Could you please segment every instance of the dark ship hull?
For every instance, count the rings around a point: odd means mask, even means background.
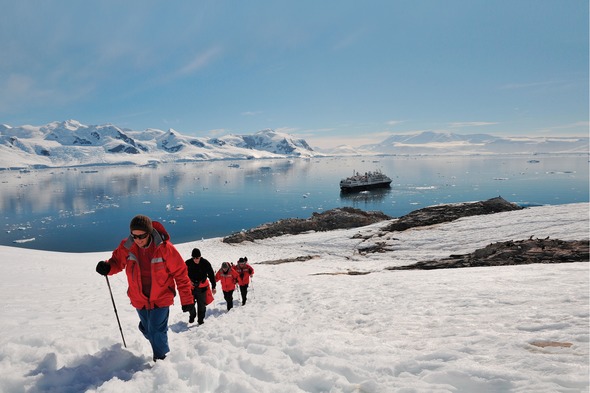
[[[389,177],[378,171],[374,172],[368,172],[363,175],[357,173],[354,175],[340,181],[340,186],[341,192],[351,192],[367,190],[378,188],[389,188],[392,181]]]

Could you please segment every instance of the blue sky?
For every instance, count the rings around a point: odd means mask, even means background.
[[[502,136],[533,135],[588,136],[589,96],[588,0],[431,0],[337,1],[301,0],[198,1],[108,0],[13,1],[0,0],[0,123],[16,126],[74,119],[86,124],[111,124],[136,130],[148,128],[174,129],[186,135],[211,136],[252,133],[268,128],[305,138],[312,146],[329,147],[379,142],[390,135],[426,131],[449,131],[463,134],[484,133]]]

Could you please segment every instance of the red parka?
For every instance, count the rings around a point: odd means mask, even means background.
[[[215,276],[216,281],[220,282],[223,291],[227,292],[235,290],[235,285],[238,280],[238,273],[231,266],[226,273],[222,269],[218,270]]]
[[[108,261],[111,267],[108,275],[113,275],[125,269],[129,286],[127,293],[133,306],[137,309],[152,309],[158,307],[167,307],[173,304],[177,289],[179,293],[181,304],[186,305],[193,304],[192,285],[187,273],[187,268],[184,260],[174,246],[168,239],[168,235],[159,223],[154,222],[154,227],[161,227],[162,234],[155,229],[152,233],[152,240],[155,244],[155,250],[151,262],[151,276],[152,284],[149,298],[143,294],[140,267],[138,259],[138,247],[131,236],[121,241],[120,245],[113,251],[112,256]]]
[[[235,270],[238,274],[238,284],[241,286],[245,285],[250,283],[250,276],[253,276],[254,272],[254,269],[247,263],[239,263],[235,266]]]

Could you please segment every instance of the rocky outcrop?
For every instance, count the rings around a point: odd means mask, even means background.
[[[272,237],[284,235],[293,235],[311,231],[328,231],[338,229],[346,229],[364,226],[393,218],[378,211],[363,211],[358,209],[347,207],[333,209],[322,213],[313,213],[311,218],[307,219],[288,219],[280,220],[274,223],[265,224],[249,230],[236,233],[222,239],[224,243],[239,243],[245,241],[252,241]]]
[[[539,263],[546,263],[589,262],[589,240],[573,241],[567,241],[555,239],[531,239],[525,240],[494,243],[468,254],[454,255],[439,260],[423,261],[410,265],[386,268],[389,270],[427,270],[438,269],[472,267],[517,265]]]
[[[301,256],[292,258],[288,258],[273,260],[262,261],[257,263],[258,264],[272,265],[276,265],[295,262],[305,262],[312,259],[319,257],[320,256],[314,255],[307,255],[305,256]]]
[[[398,231],[403,231],[414,227],[432,225],[455,220],[463,217],[488,214],[523,209],[523,208],[498,196],[489,200],[476,202],[440,205],[428,207],[414,211],[406,215],[401,217],[382,229],[387,232]]]
[[[249,230],[235,233],[222,239],[224,243],[239,243],[245,241],[251,241],[289,234],[293,235],[311,231],[328,231],[338,229],[346,229],[360,227],[387,220],[394,219],[378,211],[368,211],[347,207],[343,207],[330,210],[323,213],[313,213],[310,219],[285,219],[272,223],[268,223]],[[382,232],[402,231],[414,227],[431,225],[455,220],[462,217],[487,214],[522,209],[522,207],[507,201],[500,197],[496,197],[485,201],[433,206],[414,211],[394,221],[382,229]],[[374,252],[369,249],[365,252]]]

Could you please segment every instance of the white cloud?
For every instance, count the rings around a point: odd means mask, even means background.
[[[295,135],[300,138],[305,138],[312,137],[318,134],[319,133],[328,132],[332,130],[330,129],[325,129],[303,130],[299,130],[298,128],[292,127],[280,127],[273,130],[277,131],[275,132],[285,133],[293,135]]]
[[[178,75],[182,76],[191,74],[207,66],[212,62],[222,53],[222,49],[218,46],[214,46],[203,52],[199,54],[195,57],[187,64],[178,71]]]
[[[254,116],[259,115],[263,113],[262,111],[245,111],[241,113],[241,115],[246,116]]]
[[[563,136],[565,132],[570,136],[581,136],[585,137],[589,136],[590,128],[590,122],[586,121],[577,122],[546,127],[541,129],[535,130],[535,134],[540,134],[561,135]]]
[[[47,107],[50,105],[63,104],[69,103],[75,101],[92,91],[92,86],[84,83],[80,83],[69,87],[63,88],[63,80],[59,74],[48,82],[38,80],[27,75],[21,74],[12,74],[2,83],[0,83],[0,112],[7,113],[14,111],[18,111],[24,108],[34,108],[40,105]]]
[[[586,128],[590,127],[590,122],[588,121],[581,121],[573,123],[552,127],[554,129],[565,129],[582,127],[586,127]]]

